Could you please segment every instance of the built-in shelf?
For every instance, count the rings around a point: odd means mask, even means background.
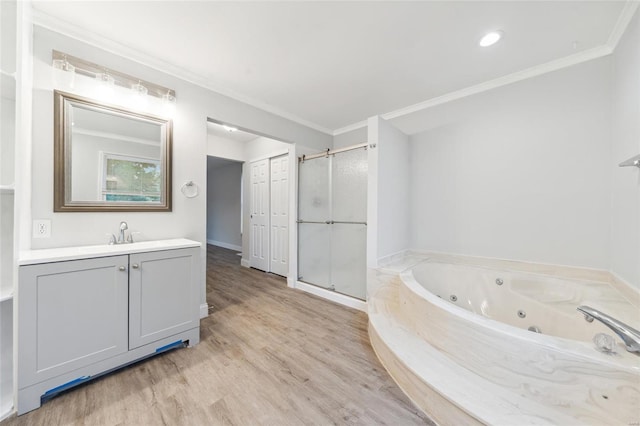
[[[9,185],[0,185],[0,194],[13,194],[15,189],[13,184]]]

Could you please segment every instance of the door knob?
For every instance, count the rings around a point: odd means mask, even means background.
[[[133,265],[132,263],[132,268],[134,269],[138,269],[139,267],[140,266],[136,263],[134,263]]]
[[[125,271],[126,269],[126,267],[124,266],[120,266],[118,269],[121,271]]]

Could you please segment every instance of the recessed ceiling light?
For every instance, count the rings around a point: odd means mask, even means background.
[[[223,128],[229,132],[234,132],[238,130],[237,128],[226,125],[222,125]]]
[[[496,43],[501,39],[503,35],[503,31],[492,31],[483,36],[478,44],[482,47],[487,47],[492,45]]]

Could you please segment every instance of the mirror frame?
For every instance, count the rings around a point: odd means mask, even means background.
[[[172,132],[173,124],[171,119],[134,111],[65,92],[54,90],[54,198],[54,212],[168,212],[172,211]],[[90,109],[98,110],[102,112],[155,123],[165,127],[165,138],[161,143],[161,156],[160,160],[163,167],[163,177],[161,185],[161,202],[152,204],[129,202],[88,201],[74,201],[66,198],[71,195],[71,164],[70,153],[66,148],[71,142],[71,128],[66,111],[67,102],[86,106]]]

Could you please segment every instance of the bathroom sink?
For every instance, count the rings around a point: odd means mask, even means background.
[[[21,251],[18,261],[18,265],[24,265],[40,263],[71,260],[94,257],[98,257],[113,256],[123,254],[184,248],[196,247],[200,247],[201,243],[191,240],[181,238],[175,239],[144,241],[124,244],[81,246],[53,248],[45,249]]]

